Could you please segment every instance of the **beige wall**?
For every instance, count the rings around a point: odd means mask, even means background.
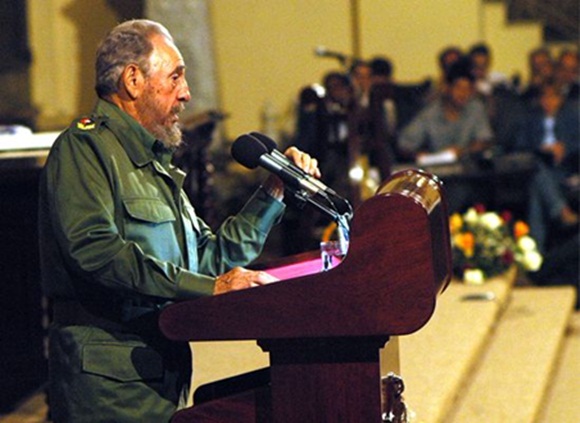
[[[395,78],[400,81],[412,81],[435,75],[437,71],[436,56],[441,49],[449,45],[456,45],[462,48],[467,48],[478,39],[479,30],[478,21],[479,1],[473,0],[408,0],[402,1],[390,0],[384,1],[362,0],[361,18],[363,53],[367,57],[384,54],[391,58],[394,64]]]
[[[223,108],[232,115],[228,125],[228,136],[233,137],[240,133],[261,128],[260,113],[268,101],[272,103],[275,112],[283,119],[293,99],[302,86],[318,81],[323,73],[336,65],[334,60],[316,58],[312,52],[317,45],[324,45],[340,51],[350,50],[349,0],[305,0],[283,1],[255,0],[213,0],[211,4],[211,10],[220,93]]]
[[[384,1],[362,0],[363,10],[361,16],[363,31],[362,35],[365,55],[386,54],[395,62],[395,77],[401,81],[414,81],[436,74],[437,55],[445,46],[454,45],[467,50],[475,42],[485,41],[491,47],[493,58],[492,68],[509,76],[519,73],[526,79],[528,74],[527,63],[527,56],[530,50],[542,44],[542,31],[540,26],[534,23],[507,23],[505,5],[501,2],[466,0],[426,0]]]
[[[244,132],[262,129],[260,115],[266,105],[270,103],[282,129],[292,130],[291,112],[296,96],[301,87],[319,81],[325,72],[338,68],[338,61],[316,57],[312,52],[318,44],[347,54],[352,52],[351,0],[208,0],[214,34],[214,47],[221,107],[232,116],[226,122],[226,133],[231,139]],[[485,2],[485,8],[479,0],[360,0],[360,45],[363,58],[384,53],[394,61],[396,78],[401,81],[414,81],[436,74],[436,54],[443,47],[450,44],[466,47],[481,39],[488,41],[494,54],[494,68],[510,75],[519,70],[525,78],[527,52],[541,43],[540,29],[537,25],[522,24],[506,26],[503,6],[497,2]],[[33,102],[40,110],[39,128],[56,129],[65,125],[78,114],[89,112],[95,99],[93,89],[94,72],[93,68],[94,54],[98,41],[117,21],[106,0],[28,0],[30,40],[34,61],[31,71],[31,94]]]

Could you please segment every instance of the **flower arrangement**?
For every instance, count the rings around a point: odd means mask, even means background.
[[[536,243],[529,235],[529,227],[525,222],[521,221],[512,222],[512,214],[504,211],[501,215],[487,210],[481,204],[469,209],[462,215],[457,213],[450,216],[450,227],[453,261],[453,271],[455,275],[467,283],[481,284],[488,278],[504,272],[515,263],[525,271],[538,271],[542,263],[542,257],[538,251]]]

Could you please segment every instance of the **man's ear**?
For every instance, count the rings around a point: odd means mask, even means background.
[[[124,86],[125,90],[131,99],[135,100],[139,97],[142,91],[145,84],[145,78],[140,68],[135,64],[128,64],[125,68],[122,74],[121,79]]]

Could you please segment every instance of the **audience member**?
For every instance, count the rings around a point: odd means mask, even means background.
[[[355,191],[349,179],[349,171],[352,159],[351,122],[354,106],[354,89],[348,76],[338,71],[331,71],[324,75],[322,85],[310,86],[302,90],[298,110],[297,124],[294,142],[299,149],[316,156],[326,184],[352,202]],[[316,232],[318,227],[325,227],[330,222],[329,218],[309,208],[301,210],[291,207],[282,224],[283,231],[287,234],[284,249],[285,254],[294,254],[309,249],[319,248],[320,234]],[[293,198],[289,197],[286,202],[294,203]],[[296,227],[300,227],[301,231],[296,231]]]
[[[477,92],[483,96],[490,96],[498,85],[509,86],[512,84],[504,74],[491,70],[492,58],[491,52],[488,46],[484,43],[480,43],[472,46],[468,53],[468,56],[472,64],[472,69],[475,79],[475,87]]]
[[[361,153],[367,156],[369,165],[378,169],[381,181],[391,174],[391,166],[395,160],[394,143],[398,121],[395,99],[395,85],[393,81],[393,65],[391,60],[382,56],[377,56],[370,60],[371,76],[371,86],[369,98],[369,109],[368,122],[365,133],[362,138]]]
[[[372,73],[370,65],[367,61],[357,60],[351,67],[349,74],[354,89],[355,99],[358,105],[362,107],[368,107],[370,91],[372,84]]]
[[[521,93],[521,98],[530,105],[538,100],[540,89],[542,85],[554,77],[555,68],[553,59],[551,53],[547,48],[541,47],[531,51],[528,56],[528,61],[530,78],[526,87]]]
[[[579,52],[569,49],[565,49],[559,55],[556,67],[555,77],[558,85],[564,96],[567,100],[578,101],[580,92],[580,84],[579,73],[580,69],[579,64]]]
[[[426,106],[408,126],[403,130],[399,139],[399,147],[405,156],[420,161],[430,154],[435,153],[446,153],[457,159],[481,152],[490,146],[493,138],[492,131],[483,105],[480,100],[474,97],[474,77],[470,70],[469,61],[461,60],[453,65],[447,75],[445,89],[441,96]],[[469,187],[458,186],[454,193],[449,195],[450,199],[450,209],[455,211],[467,206],[475,200],[469,194]]]
[[[466,62],[462,61],[455,64],[447,75],[446,86],[443,95],[420,112],[418,116],[403,130],[399,142],[400,147],[406,152],[409,157],[419,158],[425,154],[441,152],[446,150],[451,151],[458,157],[464,154],[479,152],[490,146],[493,135],[483,105],[474,95],[474,78]]]
[[[367,158],[371,166],[377,167],[382,178],[387,177],[390,173],[391,158],[387,151],[387,142],[381,134],[382,121],[384,117],[381,94],[378,94],[376,89],[373,90],[379,80],[381,84],[390,81],[392,73],[392,64],[387,58],[379,57],[372,61],[358,60],[354,62],[349,73],[353,89],[353,99],[352,106],[349,111],[349,143],[348,147],[350,164],[360,163],[359,158],[363,157]],[[355,205],[360,198],[355,188],[350,197]]]
[[[462,50],[456,46],[447,46],[440,51],[437,56],[438,74],[436,82],[433,88],[433,92],[429,95],[429,100],[434,99],[443,92],[446,84],[446,79],[450,69],[451,69],[452,65],[461,60],[464,56]]]
[[[523,114],[523,107],[518,94],[514,89],[512,84],[504,74],[491,70],[492,58],[490,48],[484,43],[479,43],[472,46],[468,53],[468,57],[471,62],[472,70],[476,81],[475,86],[477,94],[483,102],[491,126],[494,131],[496,142],[504,149],[514,144]]]
[[[325,176],[325,182],[344,195],[348,192],[348,185],[349,153],[348,148],[349,134],[349,114],[352,110],[354,99],[354,90],[347,75],[334,71],[326,74],[323,79],[323,91],[317,93],[313,88],[308,87],[302,91],[299,109],[295,143],[298,148],[317,157],[322,172]]]
[[[578,109],[578,105],[565,101],[564,96],[557,85],[553,83],[545,83],[540,90],[539,106],[532,108],[524,126],[517,145],[517,150],[532,151],[538,154],[538,169],[530,185],[529,208],[528,216],[531,233],[538,243],[540,251],[545,252],[550,232],[554,222],[560,227],[574,225],[578,222],[578,216],[571,206],[570,201],[565,194],[569,178],[578,174],[578,156],[580,140]],[[573,202],[577,203],[577,198]]]
[[[385,57],[381,56],[377,56],[372,59],[369,64],[371,71],[371,85],[382,84],[387,84],[392,83],[393,71],[393,65],[391,60]]]

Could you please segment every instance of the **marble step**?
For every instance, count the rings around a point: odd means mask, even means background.
[[[553,379],[540,415],[539,423],[551,423],[555,422],[564,423],[577,423],[580,419],[580,311],[576,311],[572,317],[566,332],[564,344],[561,357],[555,371]]]
[[[527,287],[513,289],[510,301],[477,365],[445,421],[451,423],[479,422],[494,423],[531,423],[536,421],[542,410],[542,406],[561,352],[566,330],[572,315],[575,302],[575,290],[571,287]]]
[[[404,398],[413,423],[434,423],[445,422],[444,418],[451,410],[467,378],[477,364],[510,297],[516,274],[515,269],[504,275],[491,279],[482,285],[468,285],[453,281],[447,289],[438,299],[435,313],[429,322],[417,332],[407,336],[399,337],[400,374],[405,382]]]

